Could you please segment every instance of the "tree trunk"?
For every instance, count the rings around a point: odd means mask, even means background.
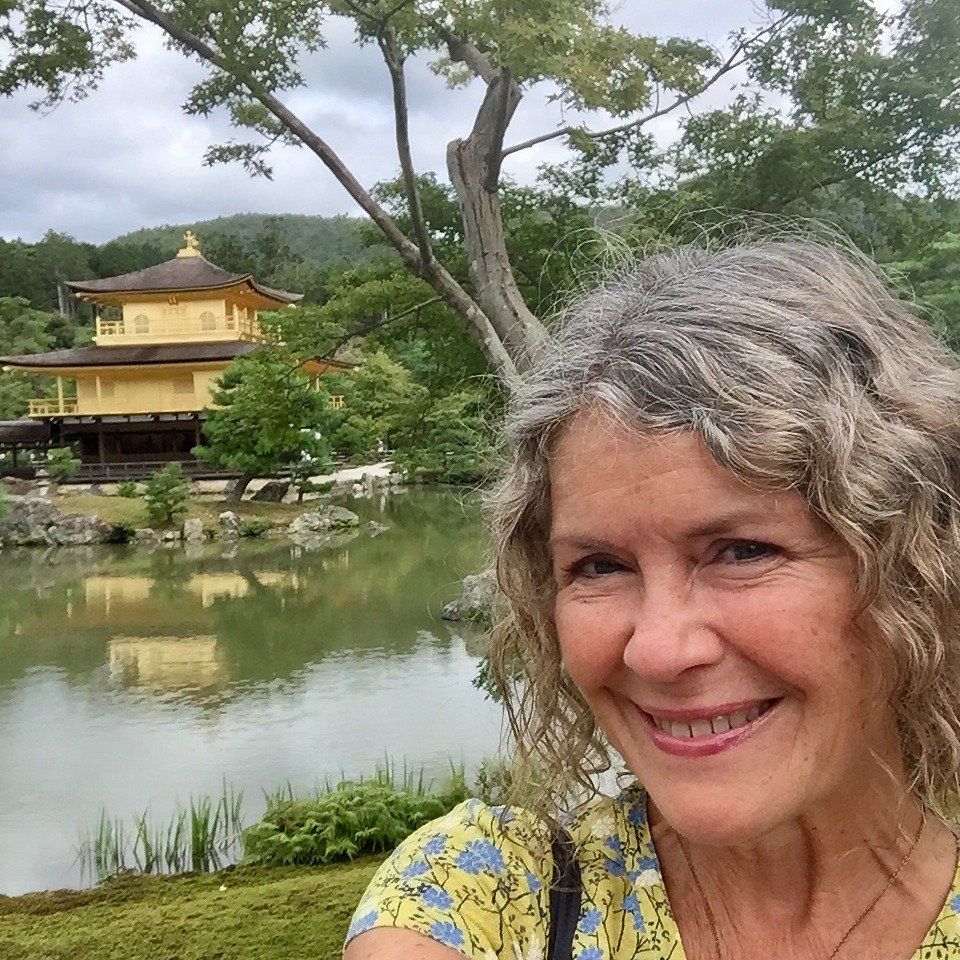
[[[234,505],[239,504],[246,489],[250,482],[254,479],[256,475],[251,473],[243,473],[232,485],[229,489],[225,499],[227,503]]]
[[[520,372],[527,369],[536,358],[548,337],[544,325],[528,308],[517,286],[507,251],[498,189],[504,134],[521,96],[520,90],[506,69],[500,68],[489,81],[486,95],[469,137],[463,140],[454,140],[447,148],[448,172],[459,199],[462,212],[469,273],[476,290],[476,298]]]

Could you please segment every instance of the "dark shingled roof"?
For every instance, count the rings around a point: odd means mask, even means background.
[[[137,346],[90,346],[66,349],[37,354],[0,356],[0,364],[28,368],[121,366],[206,361],[228,361],[256,350],[261,345],[248,341],[218,341],[176,344]]]
[[[131,292],[141,293],[175,291],[219,289],[245,283],[263,296],[284,303],[294,303],[301,299],[303,295],[270,288],[256,282],[250,274],[233,274],[211,263],[201,256],[177,257],[160,264],[137,271],[104,279],[84,281],[69,281],[64,284],[76,294],[105,294]]]
[[[0,443],[40,443],[50,439],[50,427],[49,422],[27,419],[12,421],[0,421]]]

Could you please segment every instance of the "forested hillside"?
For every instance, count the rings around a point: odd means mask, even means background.
[[[66,305],[59,302],[58,287],[61,281],[100,278],[136,270],[170,259],[182,245],[185,231],[190,229],[199,237],[204,255],[212,262],[234,272],[251,272],[262,282],[304,293],[310,301],[323,299],[323,276],[332,268],[355,266],[387,252],[385,247],[365,244],[362,221],[356,218],[285,215],[240,214],[211,220],[136,230],[101,245],[86,243],[50,230],[39,243],[0,239],[0,297],[24,297],[38,310],[55,310]],[[81,324],[88,315],[82,307],[77,315]]]
[[[182,244],[184,232],[190,228],[199,238],[218,245],[224,237],[230,237],[246,248],[255,247],[264,233],[277,226],[283,243],[306,265],[324,267],[339,260],[353,261],[366,259],[376,252],[364,244],[361,234],[363,220],[345,216],[327,217],[292,214],[277,217],[261,214],[245,213],[198,222],[139,229],[115,238],[111,243],[135,247],[146,245],[166,251],[171,257]]]

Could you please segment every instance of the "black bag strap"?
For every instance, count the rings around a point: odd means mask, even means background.
[[[579,918],[581,902],[581,872],[575,856],[573,840],[567,831],[560,829],[554,838],[552,844],[554,862],[553,879],[549,893],[550,916],[547,960],[572,960],[572,942]]]

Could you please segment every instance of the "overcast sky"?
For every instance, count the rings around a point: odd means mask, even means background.
[[[28,110],[29,95],[0,100],[0,237],[37,241],[49,228],[96,244],[139,227],[188,222],[241,212],[331,214],[359,212],[350,198],[316,158],[304,149],[284,148],[273,152],[274,180],[252,179],[237,165],[202,166],[204,147],[232,136],[224,117],[190,118],[179,109],[193,82],[203,75],[200,66],[165,48],[157,30],[139,30],[137,60],[111,68],[101,88],[80,104],[64,104],[45,116]],[[397,174],[389,80],[377,49],[354,47],[349,23],[332,19],[326,32],[328,47],[306,63],[307,86],[286,96],[288,104],[332,146],[366,186]],[[449,140],[466,134],[483,92],[480,84],[452,92],[419,61],[410,65],[408,81],[415,160],[421,171],[433,170],[445,176],[445,147]],[[722,46],[731,28],[759,22],[753,0],[623,0],[616,17],[639,31],[694,36]],[[507,136],[513,143],[558,125],[557,107],[545,103],[545,90],[535,88],[527,92]],[[528,183],[539,164],[564,155],[557,141],[510,157],[505,172]],[[728,81],[710,99],[729,97]],[[667,137],[674,121],[662,121],[660,135]]]

